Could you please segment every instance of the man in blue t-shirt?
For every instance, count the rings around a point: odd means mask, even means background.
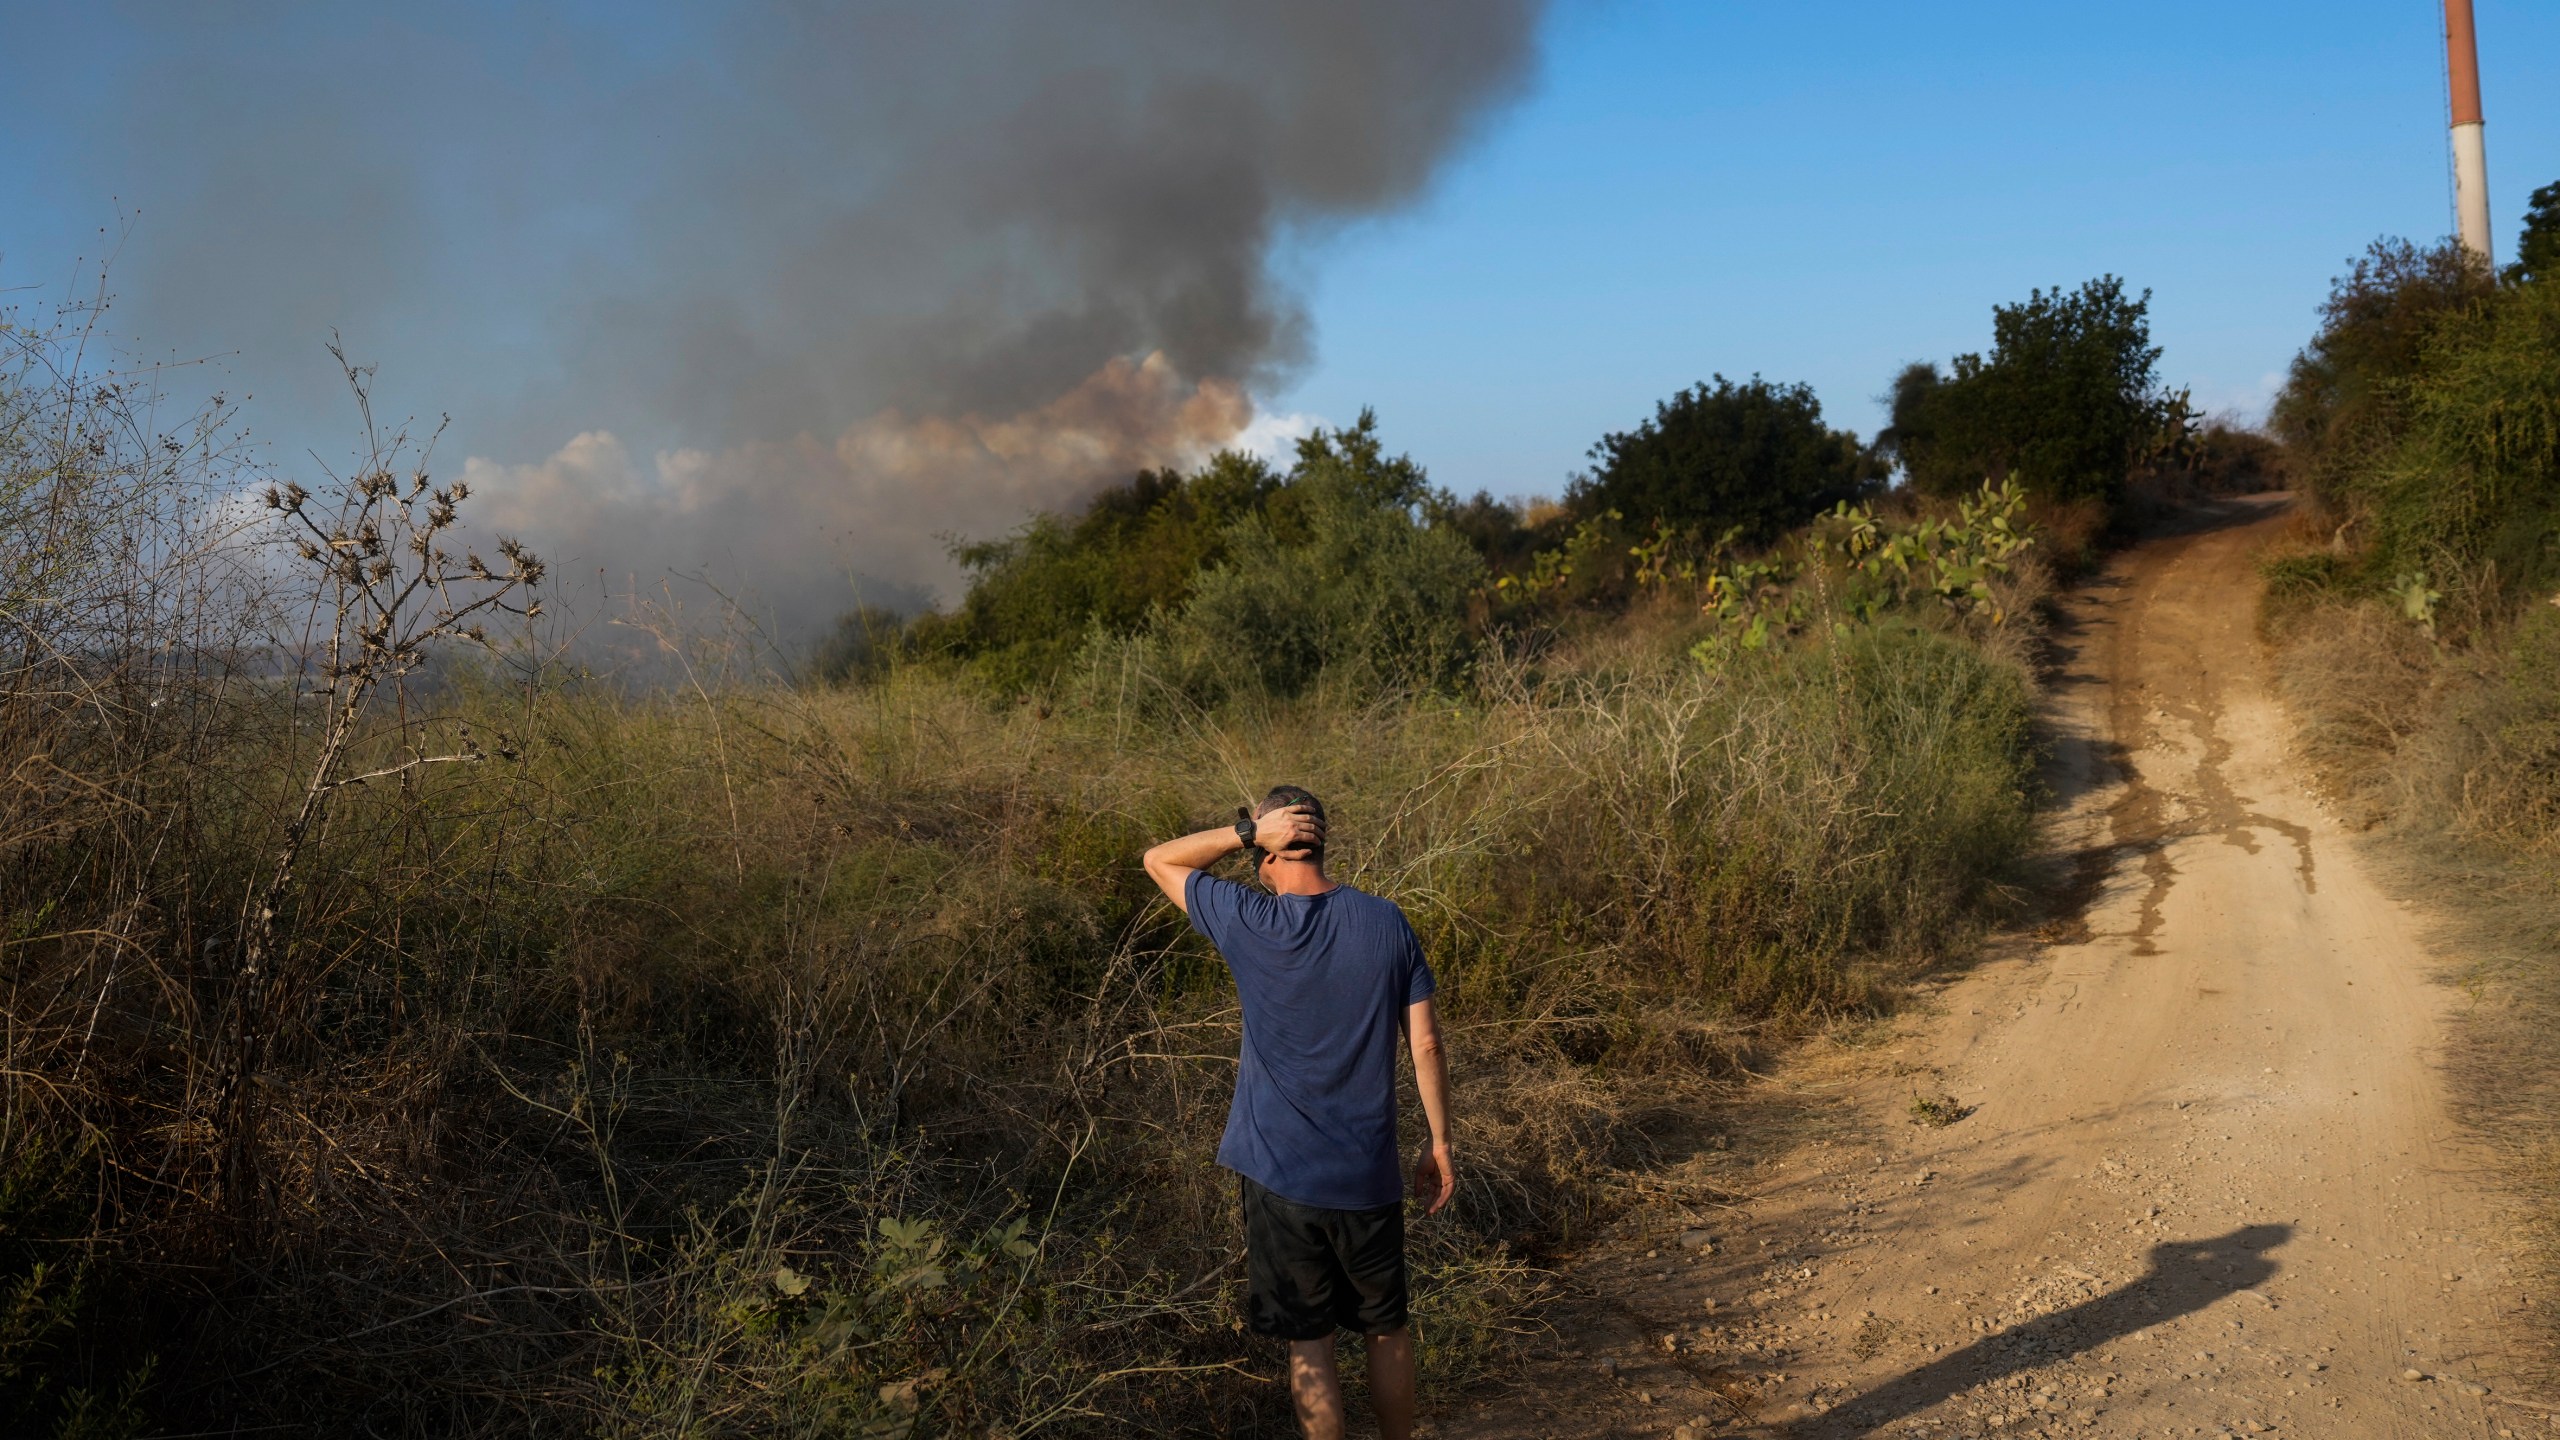
[[[1239,1175],[1247,1246],[1248,1320],[1254,1331],[1289,1341],[1291,1394],[1308,1440],[1340,1440],[1345,1411],[1334,1360],[1337,1329],[1365,1335],[1370,1386],[1382,1440],[1408,1440],[1415,1408],[1397,1129],[1397,1043],[1408,1042],[1432,1143],[1412,1172],[1412,1193],[1434,1214],[1455,1194],[1446,1069],[1432,998],[1436,986],[1413,929],[1395,904],[1331,880],[1324,874],[1325,816],[1320,800],[1296,786],[1273,789],[1251,818],[1156,845],[1142,859],[1148,873],[1226,960],[1237,984],[1245,1024],[1236,1091],[1218,1161]],[[1248,852],[1265,892],[1210,876],[1206,868],[1238,849]]]

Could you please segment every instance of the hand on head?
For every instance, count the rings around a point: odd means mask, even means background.
[[[1258,817],[1255,822],[1255,844],[1269,856],[1290,860],[1305,860],[1324,843],[1323,821],[1307,806],[1293,805],[1272,810]]]

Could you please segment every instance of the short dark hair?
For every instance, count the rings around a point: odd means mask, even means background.
[[[1316,795],[1300,786],[1282,784],[1273,786],[1252,813],[1257,819],[1274,811],[1292,807],[1302,807],[1309,811],[1320,826],[1327,824],[1323,802]],[[1319,863],[1324,859],[1325,847],[1321,842],[1310,848],[1307,858]]]

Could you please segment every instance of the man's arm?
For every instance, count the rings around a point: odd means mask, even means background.
[[[1244,847],[1232,826],[1197,832],[1153,846],[1142,855],[1143,867],[1177,908],[1187,912],[1186,885],[1191,874]],[[1255,821],[1255,844],[1267,851],[1282,853],[1304,849],[1323,842],[1323,828],[1304,807],[1290,806],[1267,813]]]
[[[1431,1136],[1428,1152],[1417,1163],[1413,1177],[1413,1195],[1427,1204],[1426,1214],[1436,1214],[1454,1195],[1456,1184],[1448,1100],[1447,1064],[1433,1001],[1428,997],[1407,1007],[1406,1032],[1413,1059],[1417,1088]]]

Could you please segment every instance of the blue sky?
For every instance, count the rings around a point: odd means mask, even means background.
[[[391,9],[276,1],[230,7],[10,2],[0,15],[0,279],[23,303],[53,299],[121,212],[141,214],[118,261],[119,329],[150,355],[208,355],[281,456],[336,449],[346,421],[318,345],[333,325],[382,370],[393,408],[454,414],[452,447],[553,506],[527,522],[569,526],[583,487],[632,495],[683,478],[732,509],[794,504],[852,570],[949,591],[935,535],[1003,529],[1030,503],[1061,503],[1091,476],[1037,483],[991,463],[974,505],[915,503],[892,525],[867,508],[926,487],[820,451],[878,405],[903,404],[899,347],[835,342],[849,328],[983,308],[966,288],[903,308],[897,280],[828,271],[789,240],[736,247],[700,199],[735,200],[777,233],[856,220],[866,186],[899,185],[965,219],[987,196],[921,189],[903,130],[988,154],[974,83],[1000,93],[1066,43],[1107,67],[1129,34],[1022,36],[1100,9],[855,9],[807,67],[787,4],[740,10],[683,0],[522,8],[493,0]],[[1366,405],[1442,485],[1507,495],[1557,492],[1594,440],[1711,373],[1810,382],[1835,422],[1873,433],[1879,394],[1900,364],[1983,347],[1993,304],[2111,272],[2151,291],[2164,378],[2207,408],[2259,413],[2335,272],[2375,236],[2439,237],[2450,228],[2439,7],[2430,0],[2028,5],[1557,0],[1539,35],[1533,80],[1414,188],[1387,163],[1355,221],[1286,232],[1272,267],[1304,299],[1313,343],[1256,396],[1266,414],[1346,422]],[[2560,5],[2477,0],[2497,243],[2508,251],[2529,190],[2560,178]],[[1262,119],[1302,109],[1340,55],[1297,36]],[[736,356],[653,341],[733,303],[751,318]],[[990,413],[1024,413],[1109,356],[1064,353]],[[730,295],[701,280],[744,265],[813,276],[833,309],[778,281]],[[1175,38],[1150,65],[1238,65],[1231,34]],[[804,563],[722,532],[680,546],[770,567]],[[653,535],[670,512],[634,503],[588,534]],[[1083,262],[1012,256],[1011,277],[1054,286]],[[1475,95],[1505,93],[1501,47],[1479,56]],[[863,239],[930,281],[928,250]],[[1275,168],[1319,196],[1331,181],[1284,154]],[[720,373],[698,414],[664,398],[699,395],[696,361]],[[1001,353],[952,368],[951,386],[1003,369]],[[1109,0],[1121,24],[1150,24],[1149,0]],[[777,84],[805,86],[789,106],[757,108]],[[1417,124],[1475,112],[1444,96]],[[815,447],[741,449],[800,433]],[[651,307],[667,276],[687,293]]]
[[[2439,8],[2423,0],[2298,3],[1706,5],[1627,2],[1567,8],[1550,27],[1545,73],[1528,102],[1503,115],[1420,209],[1311,245],[1296,260],[1314,295],[1319,362],[1272,406],[1341,420],[1367,403],[1443,484],[1511,493],[1555,490],[1599,434],[1640,421],[1656,399],[1715,371],[1810,382],[1835,422],[1873,433],[1879,394],[1900,363],[1985,347],[1992,304],[2110,271],[2150,290],[2165,379],[2193,386],[2198,404],[2255,414],[2311,326],[2329,277],[2376,235],[2441,236],[2451,229]],[[2477,0],[2494,224],[2504,261],[2529,190],[2560,179],[2560,5]]]

